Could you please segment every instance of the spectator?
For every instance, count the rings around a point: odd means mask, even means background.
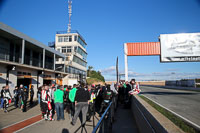
[[[1,92],[1,110],[3,110],[4,101],[3,94],[4,90],[5,92],[5,86],[3,86]]]
[[[53,116],[55,114],[55,110],[54,97],[54,93],[56,90],[55,84],[52,84],[52,85],[49,90],[51,95],[51,102],[52,110]]]
[[[82,84],[78,89],[76,93],[75,100],[75,113],[71,123],[72,125],[76,125],[75,124],[77,120],[78,115],[79,116],[80,111],[82,111],[82,126],[85,126],[86,119],[86,115],[88,110],[88,108],[90,97],[89,91],[85,88],[84,87]]]
[[[113,91],[110,89],[110,85],[108,85],[107,84],[106,89],[103,94],[103,99],[99,113],[100,113],[100,117],[102,113],[104,108],[108,106],[108,105],[112,100],[113,95]]]
[[[71,113],[70,109],[71,107],[71,103],[69,99],[69,91],[71,90],[71,86],[68,87],[67,85],[64,85],[64,101],[65,105],[64,103],[64,108],[66,111],[66,113],[68,113],[70,119],[71,115],[70,116]]]
[[[38,104],[40,104],[41,100],[41,95],[42,87],[39,87],[37,92]]]
[[[57,117],[57,121],[61,120],[59,119],[63,120],[65,119],[64,116],[64,111],[63,100],[64,94],[63,90],[64,90],[63,86],[58,86],[56,91],[54,92],[54,96],[55,100],[54,98],[55,102],[54,100],[56,111]]]
[[[13,89],[14,99],[14,104],[15,108],[18,108],[19,94],[19,90],[17,86],[16,85],[14,91]]]
[[[9,111],[7,109],[9,105],[9,101],[11,104],[11,99],[12,99],[9,89],[9,88],[8,84],[5,88],[5,90],[3,92],[4,104],[3,108],[4,106],[4,112],[6,113]]]
[[[30,92],[30,106],[32,107],[33,106],[33,102],[34,92],[34,87],[35,86],[31,85]]]
[[[21,88],[20,92],[21,98],[21,108],[22,112],[26,112],[26,108],[28,96],[28,90],[26,85],[25,87]]]
[[[73,88],[69,93],[69,99],[71,102],[71,117],[74,117],[75,109],[75,105],[74,101],[76,94],[77,89],[77,85],[75,84],[74,83]]]
[[[54,120],[52,117],[52,113],[51,98],[51,94],[49,90],[49,86],[45,85],[44,87],[44,91],[43,89],[41,93],[42,94],[41,98],[42,96],[42,113],[45,119],[45,120],[49,120],[50,121]]]

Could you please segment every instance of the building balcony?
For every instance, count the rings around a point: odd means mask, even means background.
[[[15,54],[14,56],[14,54],[9,52],[9,51],[4,49],[0,49],[0,60],[13,62],[18,63],[22,62],[21,61],[20,54]]]
[[[51,62],[45,62],[45,67],[46,69],[50,69],[53,70],[54,64]]]
[[[48,42],[48,46],[51,48],[55,49],[55,41],[51,42]]]

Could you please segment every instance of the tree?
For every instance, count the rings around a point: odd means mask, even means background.
[[[87,75],[89,78],[90,76],[90,74],[93,68],[92,66],[88,66]]]
[[[100,71],[96,71],[92,69],[94,68],[92,66],[88,66],[87,75],[88,77],[97,79],[103,82],[105,82],[105,80],[103,76],[102,76]]]

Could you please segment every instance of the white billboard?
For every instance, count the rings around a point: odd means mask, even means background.
[[[200,33],[182,33],[178,34],[162,34],[160,35],[161,51],[161,62],[187,62],[200,61]]]

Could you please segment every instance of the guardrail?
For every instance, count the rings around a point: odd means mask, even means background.
[[[110,102],[109,106],[107,107],[101,118],[94,129],[92,133],[98,133],[96,132],[101,133],[108,133],[112,132],[112,117],[113,115],[111,114],[115,113],[113,111],[113,106],[114,108],[113,103],[114,102]]]

